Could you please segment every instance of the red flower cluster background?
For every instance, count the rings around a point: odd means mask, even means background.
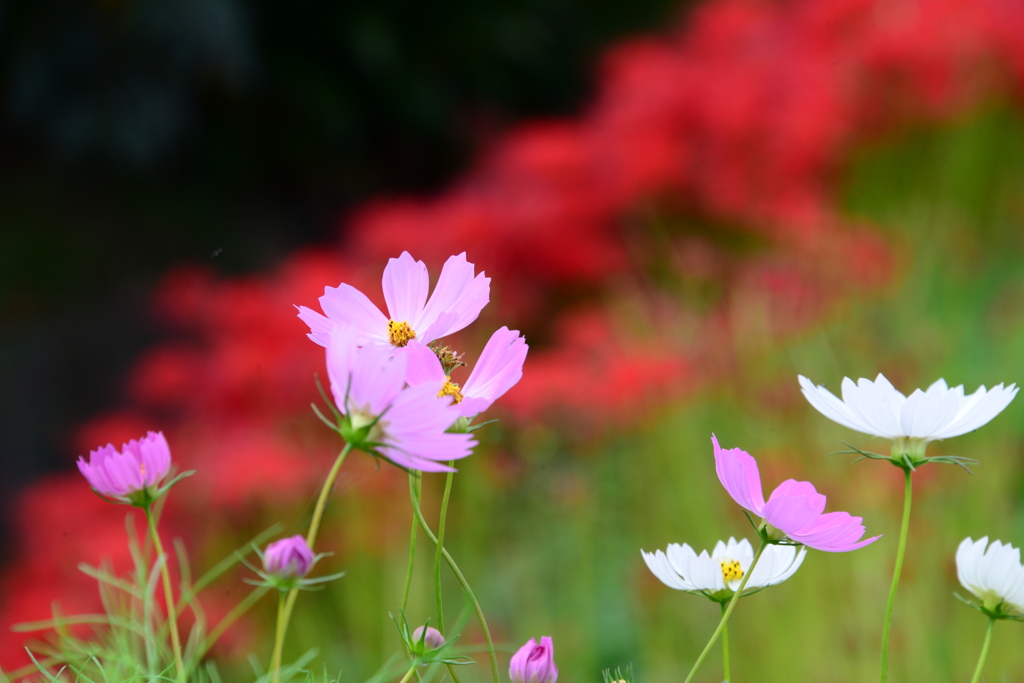
[[[267,520],[287,518],[314,489],[337,445],[311,415],[315,373],[323,373],[323,350],[307,339],[293,305],[314,305],[324,286],[347,282],[374,296],[385,260],[407,250],[436,270],[447,256],[464,251],[494,282],[492,301],[477,330],[508,324],[525,332],[532,348],[523,379],[499,405],[512,424],[558,425],[567,438],[586,439],[609,429],[623,429],[662,403],[683,396],[726,370],[748,335],[786,335],[808,326],[852,290],[884,284],[892,269],[890,250],[877,232],[840,213],[835,194],[844,162],[858,145],[912,124],[949,120],[991,99],[1020,101],[1024,88],[1024,7],[1018,0],[713,0],[691,13],[674,32],[620,43],[604,55],[596,96],[585,114],[572,121],[533,121],[508,132],[452,187],[433,199],[380,199],[345,218],[337,244],[292,254],[273,273],[223,280],[201,269],[183,268],[169,273],[151,305],[172,339],[141,357],[128,381],[125,411],[100,416],[80,430],[79,452],[162,428],[178,464],[201,472],[176,490],[167,513],[168,533],[185,537],[202,562],[218,535],[233,538]],[[0,664],[9,669],[26,663],[23,635],[7,635],[11,624],[49,617],[51,601],[59,598],[66,613],[97,608],[96,585],[74,567],[108,558],[118,570],[128,567],[123,510],[99,501],[69,464],[68,474],[42,481],[23,494],[17,506],[17,561],[5,569],[3,585],[20,587],[0,597]],[[359,495],[371,499],[403,488],[402,477],[370,476],[372,462],[353,461]],[[380,512],[384,530],[406,527],[406,510]],[[484,339],[466,335],[454,340],[459,349],[478,349]]]

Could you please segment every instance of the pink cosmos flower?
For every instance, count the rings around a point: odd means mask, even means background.
[[[416,341],[410,342],[406,353],[408,360],[406,380],[411,387],[427,383],[434,385],[441,383],[441,393],[454,399],[454,406],[462,417],[471,417],[482,412],[519,381],[528,349],[525,339],[517,331],[502,327],[491,336],[466,382],[461,387],[448,378],[437,355],[428,347]]]
[[[551,636],[543,636],[539,645],[533,637],[512,656],[510,663],[510,678],[513,683],[556,683],[558,676],[558,670],[553,658],[553,642]]]
[[[171,458],[168,444],[162,432],[149,431],[145,437],[125,443],[120,454],[111,443],[91,452],[88,464],[81,455],[77,462],[79,469],[92,488],[102,495],[126,502],[143,502],[136,494],[153,494],[168,473],[171,463]]]
[[[332,392],[339,411],[346,417],[342,427],[345,438],[358,447],[378,454],[402,467],[423,471],[452,471],[438,462],[462,458],[470,454],[475,442],[469,434],[450,434],[444,432],[460,415],[448,398],[438,397],[443,382],[430,382],[414,387],[405,388],[406,354],[393,355],[390,348],[378,346],[358,347],[356,329],[346,324],[337,327],[329,337],[327,351],[327,366]]]
[[[720,448],[717,438],[713,435],[717,474],[722,484],[733,499],[742,507],[758,516],[793,541],[815,549],[830,552],[846,552],[866,546],[882,536],[861,540],[865,530],[860,517],[854,517],[845,512],[832,512],[823,514],[827,497],[817,492],[811,483],[786,480],[771,493],[768,502],[764,501],[757,463],[753,457],[740,448],[726,449]]]
[[[266,548],[263,555],[263,564],[267,573],[283,578],[289,578],[303,577],[308,574],[316,560],[316,557],[303,536],[297,535],[282,539],[269,544]]]
[[[360,345],[374,344],[403,347],[413,338],[425,344],[463,329],[475,320],[489,300],[489,279],[482,273],[474,276],[474,265],[467,262],[465,253],[450,257],[445,264],[432,294],[428,299],[429,281],[427,269],[423,261],[415,261],[407,251],[398,258],[389,260],[383,275],[383,290],[388,312],[387,317],[360,291],[343,282],[336,288],[327,287],[319,301],[326,317],[304,306],[298,307],[300,318],[312,329],[308,336],[316,343],[326,347],[331,331],[339,324],[350,324],[356,329]]]

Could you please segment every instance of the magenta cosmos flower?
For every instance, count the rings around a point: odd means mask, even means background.
[[[554,662],[552,637],[543,636],[539,645],[533,637],[517,651],[511,659],[509,675],[513,683],[556,683],[558,676],[558,669]]]
[[[432,382],[413,387],[405,387],[407,361],[406,354],[393,355],[391,349],[378,346],[358,347],[356,330],[348,324],[338,326],[330,336],[327,351],[327,366],[332,392],[339,410],[344,417],[341,430],[347,442],[362,450],[381,455],[400,467],[424,471],[452,471],[440,462],[462,458],[470,454],[475,442],[469,434],[452,434],[444,432],[460,415],[448,398],[438,396],[443,382]]]
[[[760,517],[791,540],[815,549],[830,552],[845,552],[863,547],[877,540],[880,536],[860,541],[865,531],[861,517],[854,517],[845,512],[824,513],[826,497],[817,493],[812,483],[786,480],[771,493],[768,502],[764,501],[757,463],[751,455],[739,448],[721,449],[716,437],[712,435],[718,478],[732,498],[743,508]]]
[[[263,562],[265,571],[269,574],[279,578],[288,579],[304,577],[312,568],[317,558],[303,536],[296,535],[269,544],[263,554]]]
[[[415,261],[407,251],[398,258],[389,260],[383,275],[383,291],[389,315],[381,312],[362,292],[343,282],[336,288],[327,287],[319,300],[324,316],[304,306],[298,307],[300,317],[311,329],[309,338],[325,347],[332,331],[338,324],[350,324],[356,331],[359,345],[376,344],[403,348],[413,339],[425,344],[463,329],[475,320],[489,300],[489,279],[482,273],[474,276],[474,265],[467,262],[465,253],[449,258],[443,268],[433,292],[428,299],[429,281],[427,269],[423,261]]]
[[[112,443],[90,452],[89,463],[81,455],[77,462],[79,469],[92,488],[104,496],[136,505],[147,505],[158,495],[160,484],[167,475],[172,463],[168,444],[162,432],[149,432],[140,440],[132,440],[122,446],[122,451],[118,452]]]
[[[440,395],[451,396],[460,416],[471,417],[484,411],[519,381],[528,349],[525,339],[517,331],[502,327],[491,336],[469,377],[461,387],[447,376],[437,355],[428,347],[415,341],[411,342],[406,353],[408,360],[406,380],[411,387],[427,383],[441,385]]]

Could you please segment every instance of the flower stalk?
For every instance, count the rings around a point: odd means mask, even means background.
[[[164,550],[157,528],[155,518],[151,510],[151,505],[144,506],[150,532],[157,555],[157,561],[162,561],[161,572],[167,608],[168,622],[178,681],[183,683],[187,680],[181,654],[180,636],[177,625],[175,604],[168,567],[169,559]]]
[[[986,660],[992,637],[996,618],[990,616],[985,638],[982,648],[971,683],[978,683]]]
[[[730,667],[728,628],[727,623],[722,630],[723,673],[724,683],[729,683],[731,678]],[[726,603],[720,603],[723,616],[723,618],[726,610]]]
[[[352,448],[351,444],[347,443],[336,459],[326,479],[319,495],[306,538],[307,545],[313,547],[320,527],[327,501],[335,483],[341,467]],[[300,590],[296,587],[290,590],[279,605],[278,628],[279,632],[276,636],[275,650],[271,665],[272,677],[272,683],[278,683],[280,675],[281,651],[293,608]]]
[[[484,636],[487,647],[491,668],[492,676],[494,683],[500,683],[500,677],[493,640],[479,602],[464,575],[447,550],[443,548],[425,520],[420,509],[420,504],[413,481],[417,476],[410,473],[410,491],[414,513],[421,527],[432,543],[441,548],[441,554],[457,579],[473,606],[474,611]]]
[[[690,683],[701,665],[725,628],[739,598],[742,594],[751,575],[768,543],[763,537],[749,569],[745,574],[738,588],[725,609],[719,624],[712,636],[691,669],[684,683]]]
[[[904,470],[905,485],[903,514],[894,570],[886,607],[882,636],[881,664],[880,681],[883,683],[887,682],[891,624],[894,605],[903,563],[911,513],[912,499],[912,470],[908,466]]]

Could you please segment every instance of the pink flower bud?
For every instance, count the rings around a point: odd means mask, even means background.
[[[171,464],[171,457],[168,444],[162,432],[149,431],[145,437],[124,444],[120,453],[110,443],[91,452],[88,464],[82,456],[77,463],[80,471],[93,489],[103,495],[125,501],[138,502],[138,497],[132,495],[142,491],[153,492],[167,475]],[[147,503],[152,501],[147,494],[141,494]]]
[[[264,552],[263,559],[264,567],[267,573],[282,578],[303,577],[309,572],[315,561],[314,553],[309,547],[302,535],[296,535],[289,538],[282,539],[269,544]]]
[[[509,674],[513,683],[556,683],[558,675],[558,670],[553,657],[553,645],[552,638],[544,635],[539,646],[532,637],[511,659]]]
[[[421,638],[423,638],[424,647],[428,650],[434,650],[441,647],[445,644],[445,640],[443,636],[436,628],[420,626],[413,631],[412,638],[413,643],[419,643]],[[425,628],[426,634],[423,636]]]

